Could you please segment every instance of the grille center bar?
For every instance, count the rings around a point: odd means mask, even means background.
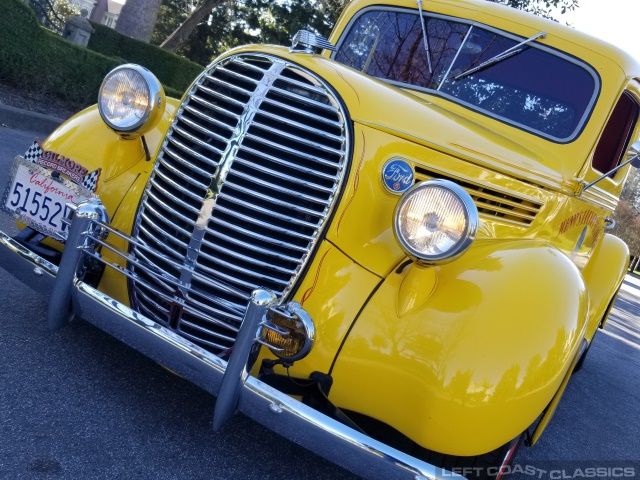
[[[275,60],[258,83],[255,90],[249,99],[242,114],[224,151],[219,164],[212,178],[204,199],[190,239],[184,263],[180,271],[180,292],[186,296],[191,284],[196,264],[203,241],[208,223],[225,180],[235,159],[239,148],[261,104],[272,86],[286,66],[284,61]]]

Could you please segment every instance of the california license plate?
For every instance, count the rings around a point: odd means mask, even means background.
[[[21,157],[15,157],[11,177],[7,185],[1,206],[4,211],[14,215],[20,220],[29,226],[49,236],[62,240],[66,239],[68,226],[63,220],[67,217],[71,208],[70,204],[77,204],[94,196],[91,192],[45,168],[27,161]]]

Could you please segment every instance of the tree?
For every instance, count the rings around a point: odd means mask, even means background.
[[[575,10],[578,6],[578,0],[487,0],[509,6],[519,9],[524,10],[549,19],[556,20],[557,13],[564,14],[568,11]]]
[[[224,0],[203,0],[200,4],[185,20],[160,46],[162,48],[174,52],[186,41],[198,24],[210,15],[213,9],[223,3]]]
[[[128,0],[123,6],[116,25],[116,30],[120,33],[146,42],[150,41],[156,23],[162,0]]]
[[[201,40],[208,35],[203,35],[203,30],[213,30],[209,28],[215,23],[218,28],[210,33],[217,38],[213,43],[225,44],[236,43],[233,38],[244,38],[263,43],[287,43],[295,32],[304,28],[327,36],[330,32],[345,4],[342,0],[201,0],[199,4],[167,38],[161,42],[161,47],[171,51],[178,51],[193,34]],[[176,0],[165,0],[165,14],[172,10],[175,14]],[[172,22],[163,14],[159,23]],[[230,23],[216,23],[223,18]],[[226,7],[226,12],[216,11]],[[217,54],[222,51],[214,48]],[[194,34],[199,29],[200,35]],[[227,36],[223,41],[221,36]]]
[[[636,257],[640,256],[640,237],[637,232],[640,232],[640,217],[639,213],[628,200],[621,200],[618,205],[615,212],[614,217],[616,221],[616,225],[612,232],[615,235],[619,237],[626,242],[629,247],[631,257]]]
[[[67,0],[57,0],[55,3],[54,11],[61,17],[66,21],[71,17],[75,16],[80,15],[81,12],[79,7],[71,3]]]
[[[327,37],[348,0],[164,0],[157,28],[154,33],[153,42],[169,50],[185,55],[193,61],[206,64],[216,55],[233,46],[251,42],[287,44],[297,30],[306,29]],[[576,8],[579,0],[488,0],[529,11],[549,18]]]
[[[632,260],[632,266],[637,268],[640,252],[640,171],[636,169],[631,169],[628,176],[617,207],[614,213],[614,218],[616,222],[616,226],[612,231],[613,234],[619,237],[626,242],[629,247],[630,253]]]

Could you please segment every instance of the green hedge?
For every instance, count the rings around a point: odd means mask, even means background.
[[[104,75],[119,64],[118,60],[95,53],[62,39],[39,25],[32,10],[19,0],[6,0],[2,2],[3,12],[0,18],[0,80],[25,90],[44,95],[54,95],[79,105],[95,103],[98,90]]]
[[[131,62],[140,64],[150,69],[164,85],[167,95],[179,98],[192,81],[202,71],[202,67],[183,58],[147,44],[122,36],[113,30],[96,24],[96,31],[92,36],[90,45],[102,49],[103,53],[96,52],[65,40],[39,25],[32,10],[20,0],[2,0],[3,11],[0,17],[0,81],[42,96],[51,95],[62,98],[78,106],[86,106],[96,102],[98,91],[104,76],[119,64]],[[107,43],[112,43],[111,52],[106,47]]]
[[[147,68],[166,86],[172,87],[180,92],[180,96],[203,70],[202,66],[189,60],[157,47],[141,41],[125,36],[106,26],[92,22],[95,31],[91,36],[88,47],[93,50],[107,56],[123,59],[131,63],[137,63]],[[171,94],[168,89],[167,94]]]

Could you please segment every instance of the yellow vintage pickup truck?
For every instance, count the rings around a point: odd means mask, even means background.
[[[59,329],[76,316],[92,323],[216,396],[213,427],[220,430],[236,410],[367,479],[498,478],[518,443],[534,444],[548,423],[570,377],[581,364],[597,329],[603,326],[628,266],[628,248],[607,232],[628,170],[639,161],[640,66],[622,51],[559,24],[489,2],[470,0],[355,0],[347,5],[329,40],[302,30],[288,47],[249,44],[221,55],[196,79],[181,101],[166,97],[154,74],[137,65],[121,65],[106,76],[96,105],[76,115],[15,159],[1,208],[17,218],[22,231],[15,237],[0,232],[0,265],[29,286],[50,296],[48,326]]]

